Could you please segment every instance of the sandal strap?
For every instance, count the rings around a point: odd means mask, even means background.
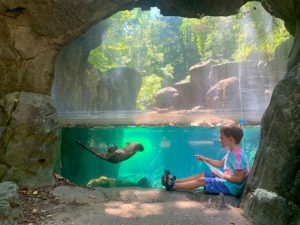
[[[164,175],[169,176],[171,173],[169,170],[164,170]]]
[[[168,176],[166,180],[167,182],[165,186],[167,190],[172,190],[176,179],[176,176],[171,177],[173,178],[168,178],[170,177]],[[171,180],[171,182],[169,185],[169,179]]]
[[[172,173],[170,171],[165,169],[164,172],[164,174],[161,178],[161,183],[163,186],[167,186],[165,185],[168,184],[169,180],[169,175]]]

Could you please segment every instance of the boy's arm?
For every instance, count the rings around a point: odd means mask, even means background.
[[[235,175],[233,176],[224,173],[223,178],[224,179],[231,182],[236,183],[242,183],[245,179],[245,174],[246,174],[244,170],[235,170]]]
[[[216,160],[202,156],[203,155],[195,155],[199,161],[203,161],[208,163],[216,167],[222,168],[224,165],[225,158],[224,160],[224,158],[220,160]]]

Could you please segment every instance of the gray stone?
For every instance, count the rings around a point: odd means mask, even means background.
[[[245,213],[251,217],[255,224],[264,225],[278,225],[289,224],[292,213],[289,208],[286,199],[276,194],[263,189],[256,189],[249,197],[249,201],[245,204],[243,206]]]
[[[217,64],[217,62],[213,60],[209,60],[203,63],[199,63],[192,66],[189,70],[190,79],[192,86],[194,86],[196,90],[195,91],[197,99],[197,105],[204,107],[206,107],[206,101],[205,97],[207,92],[213,84],[209,76],[212,68],[212,66]]]
[[[261,140],[252,168],[249,175],[243,199],[243,205],[252,205],[254,193],[257,189],[263,189],[269,192],[275,193],[279,196],[299,206],[300,202],[300,198],[298,172],[300,169],[300,157],[299,153],[300,145],[300,119],[299,115],[300,97],[299,72],[294,67],[279,83],[274,90],[270,104],[266,111],[262,120]],[[269,202],[261,201],[260,210],[267,211],[271,207]],[[255,201],[259,202],[263,199],[258,197]],[[248,210],[251,217],[256,215]],[[257,215],[256,219],[258,222],[259,218]],[[273,119],[278,117],[278,121]],[[290,221],[294,216],[290,216]],[[283,101],[280,99],[286,99]]]
[[[2,175],[2,179],[16,182],[21,185],[34,187],[38,184],[49,184],[53,183],[53,164],[57,139],[58,137],[58,125],[56,112],[51,97],[47,95],[21,92],[22,93],[12,93],[0,102],[0,104],[4,109],[7,115],[5,129],[2,133],[1,137],[4,148],[1,148],[0,153],[1,160],[0,169],[0,175]],[[5,175],[3,176],[1,171],[5,171]]]
[[[210,88],[206,94],[206,104],[208,108],[216,110],[225,111],[233,111],[240,108],[241,103],[240,98],[241,97],[237,94],[239,90],[239,82],[237,77],[231,77],[220,81]]]
[[[174,109],[178,107],[178,101],[179,103],[178,94],[178,90],[172,87],[165,87],[157,92],[155,98],[155,106],[162,109],[165,108],[174,108]]]
[[[19,197],[18,194],[18,186],[15,184],[11,182],[2,182],[4,183],[0,183],[0,225],[2,220],[2,224],[15,224],[16,220],[22,216],[22,210]]]
[[[216,199],[216,200],[215,204],[216,208],[220,210],[225,208],[226,207],[224,195],[223,193],[220,193]]]

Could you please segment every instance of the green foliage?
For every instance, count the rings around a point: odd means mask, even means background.
[[[146,108],[144,107],[150,106],[154,103],[154,99],[155,95],[160,88],[161,88],[162,78],[154,74],[151,74],[151,75],[144,77],[143,78],[143,84],[138,97],[137,101],[137,105],[139,109],[143,110]]]
[[[205,17],[200,20],[175,17],[164,17],[160,15],[157,9],[144,12],[139,9],[135,9],[131,11],[123,11],[116,14],[107,20],[110,25],[101,38],[101,45],[90,52],[89,61],[94,67],[104,71],[117,67],[124,66],[132,67],[140,71],[144,78],[142,93],[140,93],[139,105],[142,108],[151,103],[150,97],[145,95],[149,95],[153,97],[154,90],[156,90],[157,85],[152,86],[150,81],[159,83],[162,87],[167,86],[171,86],[175,83],[185,78],[187,72],[192,65],[212,59],[222,62],[235,60],[240,61],[253,58],[255,59],[268,60],[273,57],[276,47],[289,38],[290,36],[286,30],[282,21],[272,17],[264,10],[258,2],[249,2],[243,6],[237,15],[228,17]],[[151,80],[146,80],[149,75]],[[158,77],[162,79],[158,82]]]
[[[253,55],[255,59],[270,60],[274,56],[275,50],[279,45],[290,37],[281,20],[270,16],[257,2],[252,2],[246,4],[242,9],[240,13],[236,17],[241,21],[237,27],[236,25],[237,35],[237,48],[233,58],[238,61],[240,60],[244,60]],[[245,44],[249,45],[246,48]]]

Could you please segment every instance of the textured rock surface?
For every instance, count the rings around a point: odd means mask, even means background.
[[[230,62],[218,64],[212,60],[206,62],[202,64],[196,64],[189,69],[190,81],[184,80],[175,84],[174,87],[178,92],[178,98],[179,100],[176,106],[170,101],[170,104],[176,109],[184,109],[189,110],[198,107],[202,109],[209,109],[219,111],[237,112],[241,110],[246,114],[256,113],[261,114],[268,106],[272,92],[275,86],[285,75],[285,71],[278,69],[280,64],[282,67],[282,58],[276,58],[269,62],[252,61]],[[284,52],[282,53],[287,59],[288,55]],[[161,105],[155,104],[156,107],[161,108]],[[164,92],[164,88],[157,93]]]
[[[244,207],[249,209],[247,213],[254,217],[256,214],[256,207],[261,208],[268,207],[263,201],[257,201],[255,207],[251,207],[253,198],[252,194],[258,188],[275,193],[289,201],[293,202],[299,206],[300,204],[300,181],[299,177],[300,165],[300,157],[299,153],[300,145],[300,141],[299,137],[300,133],[300,74],[296,67],[294,70],[290,71],[284,79],[282,79],[274,90],[271,102],[263,118],[260,144],[252,168],[252,170],[249,176],[244,198]],[[281,210],[280,205],[273,205],[273,210]],[[282,224],[278,222],[273,224]]]
[[[267,191],[263,189],[256,189],[250,196],[251,201],[244,208],[246,214],[252,213],[251,214],[254,221],[259,221],[259,224],[290,224],[289,218],[292,213],[290,210],[286,199],[274,193]],[[274,215],[272,216],[266,216],[264,215]]]
[[[22,92],[20,93],[13,93],[8,95],[0,101],[0,104],[3,108],[7,116],[3,122],[5,126],[1,136],[1,144],[0,155],[1,159],[0,170],[1,180],[13,181],[21,185],[33,187],[37,185],[50,184],[52,181],[53,166],[58,130],[58,126],[56,112],[51,98],[47,95]]]
[[[236,77],[229,77],[231,78],[224,79],[218,82],[207,92],[206,97],[206,103],[208,108],[223,111],[231,110],[235,110],[239,105],[240,107],[240,96],[235,93],[239,93],[239,85],[238,78]]]
[[[191,82],[195,87],[198,100],[197,105],[198,105],[202,107],[206,107],[206,94],[210,87],[213,85],[210,80],[209,77],[210,71],[211,73],[212,66],[217,64],[217,62],[213,60],[208,60],[207,62],[194,65],[189,70],[190,80]]]
[[[136,70],[132,68],[120,68],[112,69],[104,73],[90,65],[88,59],[91,50],[92,50],[101,44],[101,38],[94,37],[101,37],[107,28],[106,20],[101,22],[95,25],[85,33],[77,38],[61,50],[56,61],[55,68],[55,79],[52,91],[54,100],[59,113],[78,111],[82,112],[87,111],[92,112],[102,110],[135,110],[137,96],[141,86],[142,80],[140,73]]]
[[[11,182],[2,182],[4,183],[0,183],[0,224],[15,224],[16,220],[22,215],[22,211],[20,201],[18,194],[18,186],[15,184]]]
[[[163,108],[161,109],[168,108],[177,108],[178,104],[179,106],[178,91],[174,88],[170,87],[166,87],[158,91],[155,98],[156,103],[154,104],[159,108]]]
[[[103,81],[98,83],[97,88],[98,92],[98,110],[134,110],[138,107],[136,105],[138,94],[142,85],[142,77],[139,71],[135,69],[127,67],[120,67],[109,70],[105,72],[102,79]],[[102,96],[106,96],[106,98],[102,99]]]

